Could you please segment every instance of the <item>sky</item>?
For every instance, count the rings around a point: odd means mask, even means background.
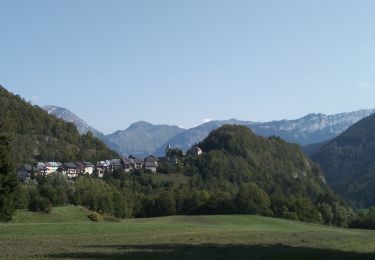
[[[107,133],[126,128],[133,122],[143,120],[156,124],[173,124],[188,128],[212,119],[227,119],[232,118],[254,121],[264,121],[299,118],[309,113],[320,113],[331,114],[375,107],[375,1],[335,0],[258,0],[203,0],[136,0],[132,1],[120,0],[97,1],[93,0],[0,0],[0,84],[12,92],[37,105],[54,105],[68,108],[98,130]]]

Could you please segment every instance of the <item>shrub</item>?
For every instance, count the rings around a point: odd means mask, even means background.
[[[103,221],[103,218],[101,214],[94,212],[93,212],[89,214],[88,217],[91,221],[99,222]]]
[[[50,201],[46,198],[38,196],[34,196],[30,201],[29,206],[29,210],[38,212],[42,212],[47,214],[51,212],[52,208],[52,205]]]

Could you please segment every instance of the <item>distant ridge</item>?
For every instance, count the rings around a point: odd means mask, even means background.
[[[155,150],[169,139],[186,130],[177,126],[163,125],[154,125],[144,121],[140,121],[135,123],[134,123],[124,130],[114,132],[113,134],[106,135],[103,140],[109,147],[124,155],[132,155],[140,157],[144,157],[150,154],[153,154]]]
[[[129,155],[131,154],[142,157],[151,154],[160,156],[164,155],[165,147],[169,144],[173,147],[177,147],[185,151],[195,144],[203,140],[209,133],[225,124],[240,125],[245,125],[259,135],[266,136],[279,136],[288,142],[295,143],[305,146],[324,142],[335,137],[363,118],[375,113],[375,109],[365,109],[352,112],[342,113],[331,115],[327,115],[319,113],[312,113],[298,119],[290,120],[282,120],[266,122],[262,122],[244,121],[235,119],[210,121],[189,129],[185,129],[177,126],[169,125],[155,125],[145,121],[141,121],[133,123],[125,130],[119,130],[109,135],[105,135],[89,125],[83,120],[67,109],[53,106],[47,106],[43,108],[57,117],[69,122],[73,122],[77,127],[81,134],[90,131],[102,140],[112,149],[123,155]]]
[[[245,125],[255,132],[256,134],[264,136],[279,136],[289,142],[304,145],[319,143],[332,139],[363,118],[372,114],[375,113],[375,109],[371,109],[367,110],[361,110],[353,112],[336,114],[336,115],[313,114],[309,114],[301,118],[293,120],[283,120],[267,122],[259,122],[243,121],[234,119],[228,120],[219,120],[211,121],[185,131],[173,137],[156,150],[154,154],[160,154],[165,146],[169,144],[174,147],[178,147],[185,151],[191,147],[192,145],[201,141],[213,130],[225,124],[232,124]]]

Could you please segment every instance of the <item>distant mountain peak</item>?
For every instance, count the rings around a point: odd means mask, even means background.
[[[69,110],[69,109],[51,105],[48,105],[43,107],[44,110],[48,112],[48,114],[50,114],[65,121],[70,122],[75,124],[80,134],[84,134],[90,131],[91,132],[98,137],[102,137],[105,135],[104,134],[92,127],[87,124],[84,120],[80,118]]]
[[[126,129],[131,130],[138,128],[150,127],[154,126],[154,125],[148,122],[144,121],[140,121],[136,122],[132,124]]]
[[[134,123],[124,130],[114,132],[114,133],[105,136],[104,141],[108,146],[115,150],[124,155],[128,155],[132,154],[138,157],[144,157],[148,155],[153,154],[156,149],[165,142],[174,136],[186,130],[173,125],[156,125],[149,123],[145,121],[140,121]]]

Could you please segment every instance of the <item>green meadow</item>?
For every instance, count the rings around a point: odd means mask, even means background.
[[[87,211],[80,207],[55,207],[49,215],[25,211],[18,211],[11,223],[0,223],[0,257],[5,259],[20,258],[26,258],[85,259],[89,258],[104,259],[242,259],[375,259],[375,231],[361,230],[353,230],[280,219],[248,215],[187,216],[177,216],[141,219],[131,219],[119,221],[105,221],[98,223],[90,221],[87,217]]]

